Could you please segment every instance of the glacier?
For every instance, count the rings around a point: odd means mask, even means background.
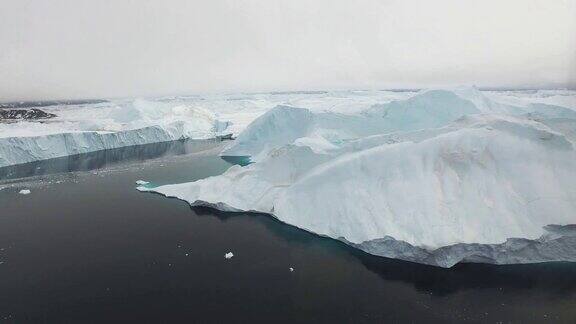
[[[102,150],[183,139],[210,139],[228,135],[226,129],[229,123],[220,121],[209,111],[201,108],[182,105],[172,105],[139,99],[116,105],[103,104],[91,105],[87,107],[64,107],[54,111],[55,117],[48,121],[27,121],[0,124],[0,167]]]
[[[208,206],[222,210],[268,213],[280,221],[319,235],[336,239],[371,254],[448,268],[460,262],[478,262],[502,264],[576,260],[576,152],[575,148],[576,110],[564,100],[531,100],[522,95],[486,93],[472,87],[463,88],[427,90],[350,111],[310,108],[303,105],[280,104],[257,117],[220,153],[224,157],[246,157],[253,163],[243,166],[235,165],[221,175],[187,183],[167,185],[154,188],[138,187],[140,191],[151,191],[184,200],[195,206]]]

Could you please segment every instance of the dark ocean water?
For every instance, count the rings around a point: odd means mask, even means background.
[[[175,142],[103,152],[31,164],[0,170],[0,219],[0,321],[19,323],[186,322],[261,322],[428,323],[464,322],[469,323],[576,323],[576,265],[565,263],[507,266],[464,264],[448,270],[371,256],[330,239],[322,238],[278,222],[266,215],[224,213],[202,208],[190,208],[185,202],[135,190],[135,180],[142,179],[157,184],[184,182],[222,173],[230,164],[215,155],[219,143],[191,143]],[[30,195],[17,194],[23,187],[32,190]],[[229,250],[235,254],[229,261],[223,257]],[[189,154],[206,149],[205,154]]]

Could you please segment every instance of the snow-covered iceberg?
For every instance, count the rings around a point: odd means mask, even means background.
[[[102,104],[85,107],[76,107],[54,111],[56,116],[50,120],[41,122],[34,121],[0,124],[0,167],[59,157],[122,147],[185,139],[209,139],[226,135],[229,123],[220,121],[211,112],[201,108],[140,100],[136,100],[118,105]]]
[[[269,151],[291,143],[309,146],[314,149],[321,150],[346,141],[371,135],[442,127],[464,116],[479,114],[500,114],[524,116],[534,119],[576,120],[576,111],[565,107],[538,103],[527,103],[523,105],[513,105],[491,100],[475,88],[463,88],[455,90],[426,90],[406,99],[373,105],[353,115],[334,112],[315,112],[309,109],[283,105],[278,106],[259,117],[244,130],[231,145],[222,152],[221,156],[249,156],[254,162],[266,155]]]
[[[234,165],[224,174],[190,183],[167,185],[155,188],[138,188],[185,200],[194,205],[203,205],[229,211],[253,211],[271,214],[281,221],[320,235],[337,239],[372,254],[445,267],[449,267],[459,262],[520,263],[552,261],[576,261],[576,161],[573,121],[576,117],[572,109],[540,103],[513,104],[495,100],[474,89],[424,91],[407,99],[372,106],[354,114],[315,111],[285,106],[276,107],[255,120],[221,155],[250,157],[254,163],[243,167]]]

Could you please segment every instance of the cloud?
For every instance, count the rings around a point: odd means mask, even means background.
[[[155,1],[105,0],[3,0],[0,14],[0,101],[28,99],[120,97],[178,94],[212,91],[250,91],[300,89],[417,87],[458,84],[517,87],[534,86],[575,86],[576,79],[576,0],[469,0],[397,0],[265,0]]]

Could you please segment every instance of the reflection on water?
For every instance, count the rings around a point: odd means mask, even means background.
[[[367,269],[379,275],[383,280],[407,283],[419,291],[433,294],[437,296],[448,296],[465,290],[484,289],[507,289],[520,292],[529,291],[554,295],[576,295],[576,263],[564,262],[555,262],[535,264],[502,265],[484,264],[458,264],[448,269],[371,255],[341,242],[329,238],[321,237],[288,225],[284,224],[265,214],[224,212],[205,207],[191,207],[195,214],[201,216],[216,217],[223,221],[238,217],[250,217],[265,225],[268,230],[289,242],[298,242],[302,244],[321,245],[329,250],[344,251],[358,259]]]
[[[364,254],[358,258],[367,268],[387,280],[395,280],[409,283],[420,291],[433,293],[438,296],[454,294],[464,290],[485,289],[490,289],[494,288],[512,290],[522,293],[529,293],[535,291],[552,295],[574,295],[576,291],[576,264],[565,262],[516,265],[464,264],[459,264],[450,269],[446,269],[387,259]],[[354,251],[355,255],[361,251]]]
[[[58,173],[80,171],[87,171],[101,168],[117,164],[126,164],[143,161],[160,157],[182,155],[204,151],[217,147],[222,141],[222,139],[214,139],[210,140],[182,140],[141,145],[124,147],[81,154],[57,158],[38,161],[0,168],[0,180],[14,179]]]

